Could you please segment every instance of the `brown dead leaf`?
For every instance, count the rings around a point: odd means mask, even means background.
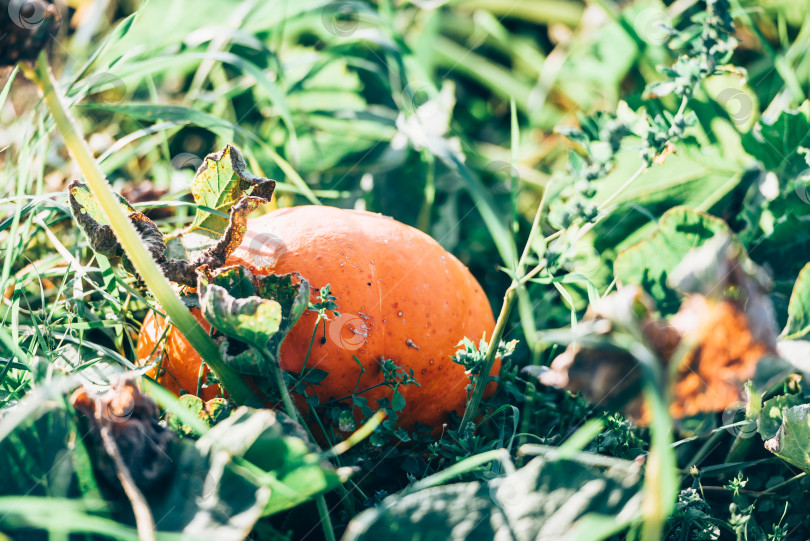
[[[640,372],[637,358],[614,344],[612,334],[618,331],[632,335],[654,353],[667,377],[671,416],[679,419],[703,413],[722,411],[744,399],[743,388],[746,381],[753,379],[759,362],[768,357],[777,357],[775,320],[770,300],[766,294],[767,278],[728,238],[717,238],[692,253],[672,272],[670,280],[683,291],[692,293],[683,301],[679,312],[668,321],[654,318],[652,300],[637,286],[626,287],[607,297],[591,308],[583,321],[588,335],[567,347],[538,378],[544,384],[582,393],[589,401],[609,409],[620,409],[643,425],[648,422],[640,396]]]
[[[700,295],[691,295],[684,302],[679,312],[672,319],[673,326],[680,329],[685,343],[690,346],[678,363],[672,387],[673,400],[669,409],[673,417],[681,418],[695,415],[699,413],[721,411],[737,402],[744,400],[743,383],[753,378],[759,361],[768,356],[777,356],[775,341],[758,339],[754,328],[754,320],[749,317],[739,302],[727,300],[717,302]]]
[[[71,402],[76,410],[87,418],[91,436],[95,444],[91,448],[98,456],[96,463],[104,476],[114,487],[120,477],[113,460],[107,454],[101,442],[100,430],[108,429],[114,440],[121,458],[136,486],[145,492],[157,487],[171,473],[173,464],[169,457],[169,449],[176,439],[172,432],[158,423],[159,408],[152,400],[144,395],[131,379],[120,379],[113,383],[110,390],[100,395],[85,388],[77,389],[71,397]]]

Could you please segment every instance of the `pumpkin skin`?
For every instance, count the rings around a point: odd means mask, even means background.
[[[341,315],[319,325],[306,366],[329,373],[319,385],[307,388],[323,402],[343,398],[383,382],[380,358],[389,358],[413,374],[420,386],[410,385],[399,388],[407,403],[399,414],[398,425],[409,430],[418,422],[436,429],[444,423],[452,410],[461,414],[466,403],[468,379],[462,366],[451,361],[465,335],[476,343],[485,336],[490,337],[495,324],[492,311],[484,291],[465,266],[429,236],[416,229],[376,213],[317,206],[302,206],[278,210],[248,221],[248,230],[242,243],[232,254],[225,265],[243,265],[256,275],[298,272],[310,282],[315,303],[318,288],[329,284]],[[297,374],[303,369],[318,314],[307,310],[281,345],[280,364],[283,369]],[[384,385],[362,393],[373,410],[377,407],[375,399],[392,398],[392,390]],[[501,365],[497,360],[491,374],[497,375]],[[166,366],[173,373],[171,351]],[[491,383],[486,392],[490,395],[496,387]],[[185,358],[184,365],[200,366]],[[187,347],[182,353],[195,357]],[[192,377],[196,387],[196,368]],[[354,357],[363,365],[363,372]]]
[[[165,328],[165,319],[161,316],[157,316],[151,310],[144,319],[138,339],[136,349],[137,358],[140,364],[147,364],[165,352],[165,356],[160,365],[160,370],[156,367],[148,371],[147,375],[153,378],[164,387],[178,396],[184,393],[196,394],[200,367],[203,359],[177,329],[173,326],[168,330],[165,342],[155,350],[155,345],[160,338]],[[218,386],[210,386],[202,389],[200,397],[206,401],[218,396],[219,392]],[[203,318],[199,309],[193,308],[191,312],[206,331],[210,330],[210,324]],[[211,371],[206,364],[204,368],[204,374]]]

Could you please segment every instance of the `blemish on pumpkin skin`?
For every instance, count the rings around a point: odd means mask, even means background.
[[[396,309],[397,307],[398,309],[398,303],[396,302],[392,304],[392,307]]]
[[[418,350],[422,349],[419,346],[414,343],[412,339],[407,339],[406,341],[406,345],[411,348]]]
[[[438,370],[442,370],[443,366],[444,365],[439,365],[438,368]]]
[[[426,375],[427,371],[426,369],[422,369],[421,372],[422,375]]]
[[[430,359],[429,362],[430,365],[433,365],[435,361],[433,360],[435,359]]]

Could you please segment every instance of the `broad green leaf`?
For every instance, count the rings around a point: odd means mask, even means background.
[[[788,317],[786,326],[781,334],[784,339],[793,340],[805,337],[810,331],[810,264],[806,264],[802,269],[794,285],[788,307]]]
[[[203,316],[220,332],[238,342],[224,341],[221,347],[224,357],[235,369],[247,374],[264,375],[270,373],[266,362],[277,362],[279,350],[283,339],[308,306],[309,296],[309,283],[298,275],[278,275],[254,276],[244,267],[236,266],[212,273],[200,272],[198,276],[198,289]],[[240,341],[243,347],[236,347]]]
[[[761,162],[764,169],[773,173],[757,184],[769,185],[769,194],[766,198],[760,190],[750,192],[739,216],[748,226],[739,233],[740,237],[749,248],[750,256],[760,264],[768,266],[774,279],[774,301],[780,314],[786,313],[787,307],[784,300],[789,295],[794,282],[808,260],[807,254],[810,250],[810,240],[807,235],[797,233],[805,230],[810,211],[808,195],[810,191],[810,150],[810,102],[806,101],[796,110],[783,110],[776,115],[767,113],[771,120],[761,120],[750,133],[743,137],[743,145],[746,151]]]
[[[0,466],[3,472],[3,481],[0,485],[0,495],[22,495],[58,497],[75,497],[79,495],[69,490],[78,466],[79,452],[71,449],[70,441],[76,437],[76,428],[69,412],[62,408],[57,407],[48,411],[33,412],[0,440]],[[98,496],[97,488],[92,480],[86,487]]]
[[[800,108],[794,111],[782,111],[776,119],[769,123],[763,120],[758,123],[752,131],[744,136],[742,142],[743,146],[747,152],[759,160],[768,171],[772,171],[785,180],[794,178],[800,172],[808,168],[807,160],[800,149],[810,147],[810,101],[805,101]]]
[[[196,204],[219,212],[214,213],[202,208],[198,208],[192,224],[186,229],[167,238],[167,252],[169,257],[193,261],[213,246],[222,238],[229,226],[229,219],[225,217],[238,202],[247,196],[254,197],[254,204],[248,206],[242,213],[243,222],[240,227],[245,227],[247,215],[262,201],[269,201],[275,188],[275,181],[254,176],[247,171],[245,162],[239,151],[231,145],[227,145],[221,152],[207,156],[192,182],[191,191]]]
[[[704,213],[682,207],[678,207],[668,211],[661,217],[656,230],[649,238],[621,252],[614,263],[614,273],[621,284],[638,284],[655,299],[656,304],[663,313],[668,314],[676,313],[680,305],[680,295],[667,285],[667,279],[672,271],[690,251],[720,233],[732,236],[730,229],[722,220]]]
[[[351,521],[343,541],[360,541],[382,539],[390,541],[442,540],[451,538],[532,540],[537,539],[567,539],[574,535],[583,535],[583,527],[599,519],[613,518],[614,523],[627,523],[639,513],[638,476],[624,471],[620,473],[612,470],[602,473],[573,460],[551,461],[538,457],[523,468],[504,477],[498,477],[486,483],[473,482],[445,485],[387,498],[380,506],[363,512]],[[600,538],[592,530],[588,539]]]
[[[211,455],[223,454],[244,460],[241,464],[260,482],[271,488],[271,495],[263,511],[263,515],[270,515],[295,506],[308,500],[315,495],[335,488],[341,481],[340,475],[329,463],[322,460],[318,448],[307,440],[302,428],[291,420],[271,410],[254,410],[241,406],[228,418],[217,425],[197,442],[198,449]]]
[[[781,424],[775,436],[765,442],[765,448],[780,458],[806,472],[810,471],[810,421],[810,404],[803,404],[784,409],[782,413],[783,417]]]
[[[206,538],[240,541],[246,538],[261,516],[270,498],[271,489],[243,472],[228,454],[215,452],[203,445],[184,439],[176,444],[172,458],[175,473],[171,480],[164,483],[160,490],[152,491],[148,500],[153,516],[160,517],[159,530],[166,532],[181,532],[187,538]]]
[[[776,436],[782,423],[784,410],[801,404],[801,396],[794,394],[776,396],[764,402],[757,420],[757,431],[764,440],[768,440]]]
[[[582,273],[601,290],[613,280],[612,263],[620,252],[637,244],[652,234],[663,214],[670,209],[681,206],[721,216],[742,195],[750,182],[750,178],[744,175],[745,167],[715,147],[699,147],[691,141],[683,141],[677,144],[677,152],[669,156],[664,164],[652,167],[629,186],[622,189],[627,181],[638,169],[641,163],[638,152],[641,141],[634,137],[628,137],[616,159],[615,167],[606,178],[593,183],[597,191],[592,203],[598,205],[620,192],[610,205],[611,212],[595,225],[592,232],[581,239],[576,248],[577,260],[572,268]],[[559,219],[565,209],[565,200],[550,197],[549,218],[552,224],[559,225]]]
[[[3,533],[8,534],[20,529],[17,539],[47,538],[46,532],[55,538],[57,534],[73,534],[68,539],[81,538],[78,534],[97,534],[99,538],[123,541],[139,541],[138,533],[136,529],[99,515],[99,511],[103,509],[99,500],[85,500],[27,495],[25,496],[8,496],[0,497],[0,514],[3,518]],[[42,530],[42,537],[33,533],[33,529]]]

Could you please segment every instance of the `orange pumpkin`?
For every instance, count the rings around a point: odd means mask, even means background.
[[[488,301],[480,286],[465,266],[425,233],[379,214],[319,206],[303,206],[278,210],[249,221],[245,238],[225,265],[244,265],[255,274],[282,274],[298,272],[310,282],[315,302],[318,288],[329,284],[341,317],[332,317],[318,327],[306,367],[327,371],[328,376],[313,390],[321,402],[351,396],[356,390],[376,409],[375,399],[391,398],[392,390],[385,386],[373,387],[383,380],[380,358],[389,358],[413,374],[420,386],[410,385],[398,388],[408,404],[400,413],[398,425],[411,429],[417,422],[439,428],[453,410],[461,414],[466,401],[468,380],[463,367],[450,360],[463,336],[476,342],[491,335],[495,321]],[[178,385],[194,393],[201,359],[173,328],[169,333],[163,366],[177,381],[169,381],[165,375],[158,380],[176,393]],[[280,359],[282,369],[298,374],[304,366],[317,318],[316,312],[307,310],[282,343]],[[146,360],[163,325],[153,317],[147,317],[138,342],[138,359]],[[495,363],[492,375],[497,375],[501,362]]]

